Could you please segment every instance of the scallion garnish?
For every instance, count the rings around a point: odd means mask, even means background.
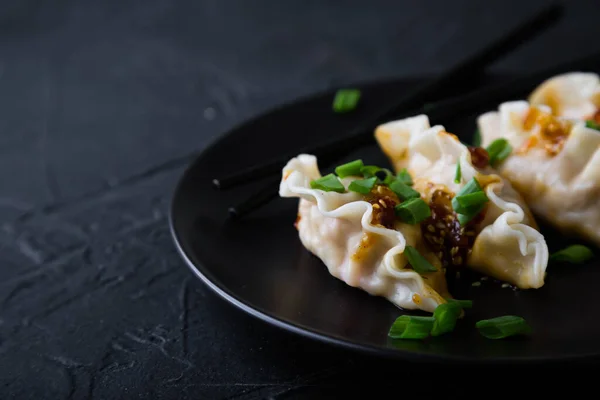
[[[361,175],[361,170],[364,165],[362,160],[359,159],[339,166],[335,168],[335,172],[340,178],[344,178],[350,176],[357,176]]]
[[[399,200],[405,201],[414,198],[420,198],[420,193],[415,190],[398,179],[395,179],[389,186],[392,191],[401,199]]]
[[[484,320],[481,320],[476,323],[476,327],[483,336],[490,339],[500,339],[517,335],[525,335],[530,333],[531,329],[524,319],[521,317],[510,315]]]
[[[484,206],[485,205],[483,205],[478,208],[471,211],[470,213],[466,214],[457,214],[457,219],[460,225],[460,226],[464,226],[469,222],[483,210]]]
[[[472,193],[463,195],[455,197],[456,201],[455,203],[458,203],[458,207],[453,208],[457,213],[466,214],[473,211],[480,206],[488,201],[486,194],[482,191]]]
[[[389,173],[383,181],[384,184],[389,186],[396,178],[393,174]]]
[[[370,178],[374,176],[381,168],[377,166],[371,165],[367,165],[362,167],[360,171],[364,178]]]
[[[343,113],[351,111],[356,108],[361,95],[360,90],[356,89],[341,89],[336,92],[333,103],[333,110],[337,113]]]
[[[431,216],[431,211],[429,205],[425,201],[420,198],[414,198],[399,204],[395,206],[395,212],[397,216],[399,216],[402,221],[409,224],[416,224]]]
[[[378,178],[379,182],[381,182],[387,185],[388,185],[395,180],[395,178],[393,174],[389,169],[385,168],[382,168],[374,174]]]
[[[456,197],[481,191],[482,191],[482,189],[479,183],[476,178],[473,178],[467,182],[459,191],[456,195]]]
[[[378,181],[388,185],[396,179],[393,174],[390,170],[386,168],[382,168],[374,165],[366,165],[361,168],[360,172],[364,178],[368,178],[377,177]]]
[[[412,246],[406,246],[404,252],[406,256],[414,271],[420,274],[430,272],[434,272],[438,270],[426,259]]]
[[[465,309],[466,308],[472,308],[473,302],[470,300],[462,300],[452,299],[448,299],[446,300],[450,303],[454,303],[458,304],[461,308]]]
[[[445,303],[437,306],[433,314],[435,321],[431,333],[432,336],[439,336],[446,333],[451,332],[455,327],[462,310],[461,306],[457,303]]]
[[[473,139],[472,142],[472,146],[477,147],[481,147],[481,134],[479,130],[480,129],[476,129],[474,133]]]
[[[502,161],[508,157],[512,151],[512,147],[508,141],[508,140],[501,138],[493,141],[486,149],[489,155],[489,164],[493,166],[498,162]]]
[[[488,199],[483,190],[476,179],[473,178],[465,184],[452,200],[452,207],[457,214],[457,218],[461,226],[463,226],[471,220],[481,212],[487,203]]]
[[[587,247],[583,245],[572,245],[565,248],[554,253],[550,257],[550,261],[560,262],[564,262],[577,264],[578,263],[582,263],[590,259],[594,256],[593,252]]]
[[[600,131],[600,123],[599,123],[594,120],[586,120],[585,126],[588,128],[598,130]]]
[[[461,182],[462,177],[460,160],[459,160],[456,165],[456,170],[455,175],[454,182],[458,184]]]
[[[408,172],[406,168],[405,168],[398,174],[397,179],[399,180],[406,185],[411,186],[413,185],[413,181],[411,176],[409,172]]]
[[[422,316],[415,316],[403,315],[398,317],[392,325],[389,331],[388,336],[395,339],[422,339],[428,337],[434,325],[435,319],[434,317]]]
[[[356,181],[352,181],[348,187],[349,190],[352,191],[363,194],[367,194],[371,191],[377,180],[377,177],[371,177],[373,178],[354,180]]]
[[[314,189],[322,190],[327,192],[331,191],[341,193],[345,193],[345,188],[338,178],[332,173],[329,174],[315,180],[311,181],[310,184],[311,188]]]

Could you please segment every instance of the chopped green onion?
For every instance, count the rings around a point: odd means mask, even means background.
[[[452,206],[454,210],[458,215],[457,216],[459,223],[463,226],[471,220],[481,212],[485,206],[485,204],[488,200],[487,197],[476,179],[473,178],[465,184],[452,200]]]
[[[360,173],[362,173],[364,178],[370,178],[374,176],[381,168],[377,166],[371,165],[366,165],[368,166],[363,166],[360,171]]]
[[[399,216],[402,221],[409,224],[415,224],[419,223],[427,218],[431,215],[431,211],[429,205],[425,201],[420,198],[414,198],[409,200],[395,206],[395,212],[397,216]]]
[[[587,247],[582,245],[573,245],[565,248],[554,253],[550,257],[550,261],[573,263],[582,263],[590,259],[594,256],[593,252]]]
[[[378,181],[388,185],[396,179],[393,174],[390,170],[386,168],[382,168],[374,165],[368,165],[362,167],[360,171],[364,178],[368,178],[377,177]]]
[[[481,147],[481,134],[479,129],[476,129],[474,133],[472,144],[472,146],[477,147]]]
[[[585,125],[586,125],[587,128],[598,130],[600,131],[600,124],[593,120],[587,120]]]
[[[405,168],[398,174],[397,179],[399,180],[406,185],[412,186],[413,185],[413,181],[411,176],[409,172],[408,172],[406,168]]]
[[[456,197],[465,195],[477,192],[482,191],[482,189],[479,183],[476,178],[473,178],[465,184],[459,191],[456,195]]]
[[[472,308],[473,302],[470,300],[462,300],[452,299],[448,299],[446,300],[450,303],[454,303],[458,304],[461,308],[465,309],[466,308]]]
[[[395,339],[422,339],[428,337],[434,325],[435,318],[433,317],[402,315],[403,316],[398,317],[392,325],[389,331],[388,336]]]
[[[404,252],[409,262],[415,271],[420,274],[430,272],[434,272],[438,270],[426,259],[412,246],[406,246]]]
[[[481,204],[478,208],[469,209],[467,214],[457,214],[457,221],[458,219],[460,226],[464,226],[474,218],[484,209],[485,205],[486,204]]]
[[[332,173],[329,174],[317,179],[310,182],[311,188],[314,189],[322,190],[327,192],[331,191],[341,193],[345,193],[345,188],[338,178]]]
[[[377,179],[376,177],[371,177],[373,178],[355,180],[351,182],[348,188],[351,191],[357,192],[363,194],[368,194],[371,190],[375,184]]]
[[[340,178],[344,178],[348,176],[357,176],[361,174],[361,170],[364,165],[362,160],[359,159],[339,166],[335,168],[335,172]]]
[[[337,113],[343,113],[351,111],[356,108],[361,95],[360,90],[356,89],[341,89],[336,92],[335,97],[333,103],[333,110]]]
[[[460,160],[459,160],[456,165],[456,170],[455,175],[454,182],[458,184],[461,182],[462,177]]]
[[[390,172],[383,181],[384,184],[389,186],[393,181],[397,179],[394,175]]]
[[[512,147],[508,141],[508,140],[501,138],[493,141],[486,149],[489,155],[489,164],[493,166],[498,162],[502,161],[508,157],[512,151]]]
[[[403,201],[408,200],[414,198],[420,198],[420,194],[409,186],[397,179],[392,182],[389,186],[392,191]]]
[[[488,201],[486,194],[482,191],[476,192],[459,196],[453,198],[454,202],[452,203],[456,203],[457,207],[453,206],[454,210],[458,213],[467,215],[474,212],[480,208],[484,204]]]
[[[490,339],[500,339],[516,335],[525,335],[530,333],[531,329],[524,319],[520,317],[511,315],[507,315],[491,319],[481,320],[476,323],[476,327],[483,336]]]
[[[445,303],[437,306],[433,314],[435,320],[434,325],[431,331],[431,336],[439,336],[446,333],[451,332],[455,327],[462,310],[458,303]]]
[[[393,174],[389,169],[385,168],[381,168],[380,170],[375,173],[375,175],[378,179],[378,181],[388,185],[395,180],[395,178]]]

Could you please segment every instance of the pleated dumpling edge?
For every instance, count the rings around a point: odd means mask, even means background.
[[[293,198],[300,198],[296,226],[301,241],[305,248],[320,259],[326,265],[330,274],[351,286],[359,288],[373,295],[382,296],[397,306],[409,310],[418,309],[432,313],[438,305],[444,303],[449,296],[444,275],[439,260],[422,245],[420,229],[416,226],[398,223],[394,230],[371,224],[373,205],[362,199],[362,195],[348,191],[344,193],[328,192],[310,188],[310,182],[321,177],[315,155],[301,154],[290,160],[283,169],[279,191],[280,197]],[[415,247],[438,271],[422,275],[407,267],[408,261],[404,252],[407,245]],[[345,186],[349,184],[349,179],[341,179]]]
[[[478,223],[475,242],[467,261],[468,267],[500,280],[511,283],[522,289],[543,287],[548,260],[548,249],[544,237],[537,229],[537,224],[525,201],[506,179],[499,175],[496,170],[488,166],[475,167],[474,163],[476,155],[454,135],[445,131],[444,127],[440,125],[430,127],[428,117],[424,114],[400,120],[388,122],[377,127],[375,136],[383,152],[388,156],[396,171],[406,168],[415,179],[415,188],[424,193],[428,201],[436,190],[443,190],[453,196],[463,188],[467,182],[474,178],[479,182],[486,192],[489,202],[484,219]],[[455,182],[457,166],[459,162],[462,176],[459,183]]]

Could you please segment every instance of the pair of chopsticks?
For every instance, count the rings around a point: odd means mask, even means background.
[[[430,119],[441,119],[449,117],[460,111],[465,111],[481,105],[483,101],[490,102],[515,92],[516,89],[532,83],[534,76],[526,77],[509,83],[487,87],[438,103],[428,103],[425,109],[424,104],[447,85],[463,80],[483,71],[486,67],[557,22],[563,13],[563,6],[556,3],[527,18],[512,29],[502,33],[483,48],[468,55],[434,79],[406,93],[382,112],[366,121],[341,138],[300,149],[294,154],[286,154],[264,164],[253,166],[230,175],[213,179],[213,185],[221,191],[267,177],[272,177],[268,184],[239,204],[228,209],[232,217],[241,217],[269,202],[277,196],[281,170],[290,158],[299,153],[307,153],[316,155],[323,165],[333,162],[351,151],[374,142],[373,131],[374,127],[390,119],[426,112]],[[539,79],[540,74],[535,74],[535,79]]]

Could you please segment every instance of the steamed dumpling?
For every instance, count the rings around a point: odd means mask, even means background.
[[[593,117],[598,111],[594,108],[598,97],[598,79],[589,74],[582,76],[576,74],[557,77],[540,86],[534,93],[535,106],[523,100],[502,103],[496,111],[487,112],[477,119],[484,147],[499,138],[507,139],[513,149],[511,155],[498,165],[499,172],[519,190],[535,214],[566,233],[573,233],[600,243],[600,210],[597,203],[600,193],[600,131],[586,127],[585,119]],[[576,91],[568,93],[567,88]]]
[[[430,204],[437,218],[423,224],[424,228],[434,236],[429,237],[425,234],[430,246],[440,251],[439,255],[447,268],[457,268],[463,265],[500,280],[513,284],[522,289],[543,287],[548,258],[548,249],[543,235],[537,230],[537,226],[524,200],[511,184],[487,165],[486,153],[480,150],[470,149],[459,141],[456,136],[445,131],[443,125],[431,127],[426,114],[390,122],[377,127],[375,136],[383,152],[388,156],[396,171],[400,171],[405,168],[414,178],[414,186]],[[462,228],[458,223],[450,201],[474,177],[490,200],[481,213]],[[462,177],[458,183],[454,182],[459,162]]]
[[[600,106],[600,80],[597,74],[584,72],[572,72],[558,75],[557,75],[545,81],[534,90],[529,97],[529,101],[532,106],[539,106],[543,105],[549,107],[554,115],[570,118],[587,119],[592,119]]]
[[[304,153],[290,160],[283,169],[279,192],[282,198],[300,198],[296,225],[300,239],[305,248],[321,259],[333,276],[372,295],[382,296],[399,307],[411,310],[416,309],[431,312],[448,297],[445,278],[439,259],[424,244],[419,226],[399,222],[394,215],[394,193],[383,186],[376,186],[373,194],[368,196],[349,191],[342,193],[312,189],[310,182],[321,177],[316,157]],[[411,269],[405,253],[406,246],[413,246],[437,271],[420,274]],[[345,178],[340,181],[347,188],[353,178]]]

